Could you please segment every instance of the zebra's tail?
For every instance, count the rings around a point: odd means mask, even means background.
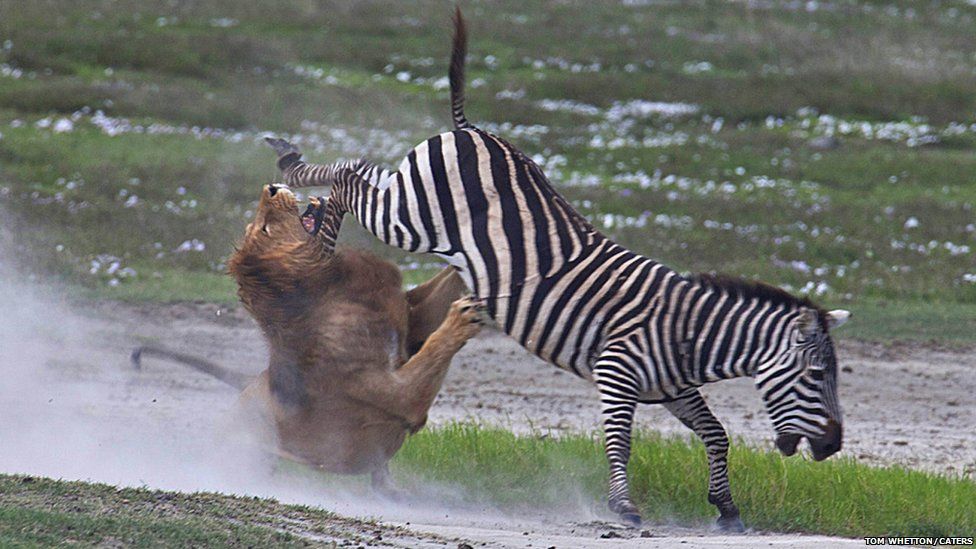
[[[454,31],[451,57],[449,71],[450,92],[453,122],[456,129],[464,129],[473,127],[466,119],[463,111],[465,79],[465,62],[467,51],[467,35],[464,20],[459,7],[456,5],[453,19],[454,23]]]
[[[130,357],[134,369],[141,370],[142,356],[152,356],[177,362],[190,366],[197,370],[210,375],[223,382],[242,391],[252,381],[252,377],[226,368],[215,363],[193,356],[152,346],[140,346],[133,350]]]

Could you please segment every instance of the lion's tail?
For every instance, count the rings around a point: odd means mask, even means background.
[[[242,391],[250,383],[253,377],[229,369],[204,359],[190,355],[152,346],[141,346],[135,348],[131,354],[131,361],[134,368],[142,370],[142,356],[150,356],[170,360],[190,366],[195,369],[210,375],[223,382]]]

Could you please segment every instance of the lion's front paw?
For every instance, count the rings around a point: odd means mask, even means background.
[[[467,296],[459,299],[452,303],[448,318],[451,327],[459,332],[459,335],[465,339],[469,339],[478,333],[487,317],[487,309],[485,301],[471,296]]]

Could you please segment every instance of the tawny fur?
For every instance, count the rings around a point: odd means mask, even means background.
[[[259,324],[270,346],[270,366],[244,389],[240,399],[249,410],[258,410],[277,437],[277,454],[331,472],[347,474],[373,473],[374,486],[385,487],[387,462],[401,446],[407,434],[424,426],[429,408],[438,392],[453,356],[480,328],[479,304],[473,299],[461,297],[464,282],[449,268],[413,291],[403,293],[400,273],[393,264],[367,253],[343,249],[332,256],[324,252],[318,237],[310,236],[301,225],[296,201],[290,190],[265,187],[253,222],[248,225],[243,240],[227,265],[237,282],[241,301]]]

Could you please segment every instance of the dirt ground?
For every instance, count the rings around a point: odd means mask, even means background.
[[[840,397],[845,416],[844,453],[866,462],[881,465],[895,464],[941,472],[976,476],[976,396],[976,353],[921,344],[884,345],[842,340],[837,347],[840,365]],[[599,407],[593,386],[532,356],[505,335],[489,328],[468,344],[455,359],[442,390],[430,413],[431,425],[456,420],[470,420],[501,425],[518,432],[534,430],[591,430],[599,428]],[[111,338],[122,354],[133,341],[150,341],[209,358],[247,372],[258,372],[266,366],[266,348],[255,325],[241,307],[223,307],[211,304],[186,304],[161,307],[124,307],[98,313],[117,315],[125,329]],[[750,379],[737,379],[709,385],[703,388],[711,407],[732,436],[772,448],[772,428]],[[183,366],[155,363],[147,374],[157,382],[181,386],[192,384],[224,392],[222,384],[187,371]],[[686,435],[689,431],[660,406],[639,406],[637,419],[639,427]]]
[[[282,501],[319,505],[343,515],[375,517],[398,534],[385,541],[401,545],[525,547],[667,546],[678,543],[688,547],[809,546],[864,544],[857,540],[751,532],[744,536],[726,536],[671,526],[649,525],[646,533],[620,528],[607,510],[584,506],[567,513],[513,516],[497,509],[428,508],[421,512],[414,507],[391,505],[361,495],[308,498],[308,489],[242,482],[221,469],[246,468],[203,459],[218,443],[205,426],[234,407],[235,392],[215,380],[179,365],[148,359],[142,372],[132,371],[127,356],[133,345],[150,342],[206,357],[244,372],[259,372],[268,357],[259,331],[243,309],[210,304],[130,305],[103,302],[78,313],[75,306],[63,326],[42,324],[55,332],[56,344],[31,358],[46,381],[27,390],[0,392],[0,435],[21,451],[0,453],[0,471],[184,490],[212,490],[274,496]],[[891,464],[976,476],[976,446],[972,429],[976,422],[976,354],[924,346],[843,342],[838,348],[842,368],[841,401],[845,411],[844,453],[870,463]],[[592,430],[598,427],[598,405],[593,387],[534,358],[501,333],[486,329],[458,355],[429,417],[433,425],[455,420],[475,420],[517,430]],[[707,386],[707,399],[732,436],[771,447],[772,430],[749,379]],[[638,410],[639,427],[683,434],[688,432],[661,407],[643,406]]]

